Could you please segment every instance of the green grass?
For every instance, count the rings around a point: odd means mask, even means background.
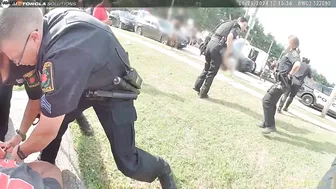
[[[116,35],[129,53],[132,65],[136,68],[143,78],[145,83],[140,96],[135,102],[138,115],[136,123],[136,142],[137,146],[153,154],[162,156],[169,161],[176,176],[179,188],[244,189],[282,189],[287,188],[296,189],[316,187],[320,179],[329,167],[336,151],[334,135],[311,124],[292,116],[277,115],[278,132],[267,137],[263,136],[255,125],[262,120],[261,101],[253,96],[234,88],[227,83],[215,80],[209,94],[213,98],[209,100],[202,100],[198,98],[192,87],[200,71],[159,52],[128,39]],[[118,170],[114,162],[107,139],[93,111],[90,109],[85,112],[93,126],[95,131],[95,137],[86,137],[81,135],[79,129],[74,122],[71,126],[76,150],[78,154],[80,169],[85,182],[89,189],[132,188],[160,188],[157,181],[151,184],[138,182],[125,177]],[[125,44],[129,40],[133,43],[131,45]]]

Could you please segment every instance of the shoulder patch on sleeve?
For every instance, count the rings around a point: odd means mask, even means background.
[[[45,93],[41,98],[41,108],[42,108],[48,112],[50,115],[52,111],[52,108],[50,103],[46,98]]]
[[[293,52],[292,50],[292,54],[293,58],[298,58],[299,57],[299,53],[298,52],[294,50]]]
[[[52,62],[47,62],[45,63],[44,63],[41,76],[41,86],[44,93],[53,92],[55,90],[54,85],[54,79],[53,66]]]
[[[23,75],[23,77],[26,82],[28,87],[31,88],[38,86],[40,83],[39,78],[38,78],[36,70],[31,70],[33,71],[30,71],[27,73]]]

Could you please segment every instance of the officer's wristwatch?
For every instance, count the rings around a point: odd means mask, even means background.
[[[22,133],[17,129],[16,132],[21,138],[22,140],[22,142],[26,140],[26,135]]]
[[[20,159],[23,160],[27,157],[23,152],[20,147],[22,146],[19,145],[17,149],[17,154]]]

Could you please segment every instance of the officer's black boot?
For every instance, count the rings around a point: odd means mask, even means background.
[[[275,126],[269,126],[271,127],[266,127],[262,130],[262,134],[270,134],[272,132],[276,132],[276,130]]]
[[[91,126],[84,114],[82,113],[76,120],[83,134],[87,136],[91,136],[93,135],[93,131]]]
[[[206,82],[205,82],[202,87],[200,91],[199,96],[201,99],[209,98],[208,93],[208,92],[210,88],[209,84]]]
[[[160,182],[162,189],[177,189],[173,176],[171,169],[168,163],[164,160],[160,158],[162,161],[164,165],[163,168],[162,173],[158,178]]]
[[[289,107],[293,100],[293,99],[291,96],[287,101],[285,106],[283,110],[287,112],[288,111],[288,107]]]
[[[258,124],[256,125],[261,128],[265,128],[264,122],[262,122]]]
[[[281,113],[282,109],[283,108],[279,106],[277,109],[277,112],[280,113]]]

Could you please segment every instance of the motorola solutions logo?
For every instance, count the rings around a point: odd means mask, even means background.
[[[10,7],[11,3],[10,0],[2,0],[1,5],[3,8],[7,8]]]

